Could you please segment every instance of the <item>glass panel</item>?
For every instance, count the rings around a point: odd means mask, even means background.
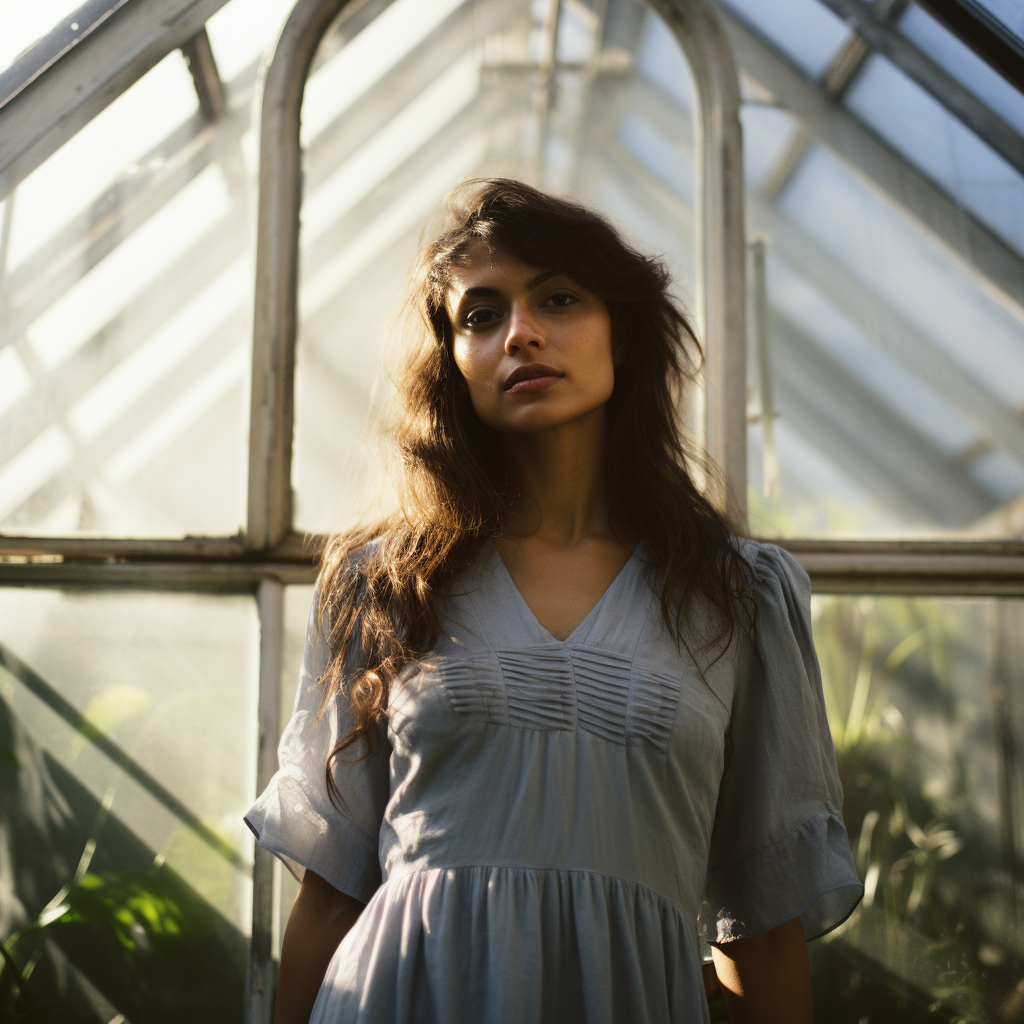
[[[1013,1019],[1019,1014],[1021,957],[1024,953],[1024,878],[1021,874],[1024,800],[1020,756],[1024,717],[1020,683],[1024,675],[1024,601],[817,596],[813,602],[815,639],[821,663],[825,696],[844,790],[844,816],[866,896],[848,923],[811,947],[818,1019],[834,1022],[955,1020],[988,1024]]]
[[[692,132],[686,112],[693,99],[688,69],[663,24],[634,4],[603,5],[563,4],[558,40],[559,68],[553,90],[546,94],[539,77],[547,3],[450,0],[434,4],[398,0],[309,77],[303,109],[306,194],[302,206],[300,330],[296,392],[296,439],[293,465],[297,529],[329,532],[344,524],[368,497],[369,464],[359,442],[383,343],[388,335],[405,276],[424,227],[451,186],[467,177],[503,174],[532,181],[601,208],[644,250],[665,255],[684,300],[693,296]],[[682,127],[658,138],[648,108],[653,101],[680,112]],[[681,189],[667,210],[652,197],[650,162]],[[546,140],[540,141],[545,94],[552,99]]]
[[[257,617],[252,598],[128,593],[68,593],[47,590],[0,589],[0,766],[5,812],[0,847],[7,882],[0,892],[1,937],[24,976],[20,994],[5,971],[0,987],[0,1019],[36,1019],[29,1011],[36,1001],[46,1020],[162,1022],[241,1021],[246,942],[250,919],[252,843],[241,817],[255,793]]]
[[[1024,134],[1024,96],[987,63],[920,7],[911,4],[899,19],[899,29],[919,47],[958,79],[990,108]]]
[[[119,535],[231,534],[243,519],[251,273],[247,226],[249,179],[239,142],[248,125],[255,65],[228,84],[230,110],[213,126],[199,114],[194,86],[180,52],[170,54],[29,176],[5,203],[0,268],[7,302],[5,330],[0,344],[0,494],[0,530],[67,534],[80,531]]]
[[[1024,253],[1024,177],[928,93],[884,58],[875,56],[870,59],[846,98],[847,105],[892,145],[1020,252]],[[1018,117],[1024,120],[1024,99],[1018,95]]]
[[[79,7],[81,0],[32,0],[31,4],[19,0],[0,0],[0,72],[10,66],[19,55]]]
[[[767,254],[751,261],[748,435],[750,527],[767,536],[1001,536],[1024,533],[1024,306],[1013,290],[990,280],[975,264],[973,232],[1000,235],[1005,248],[998,256],[1024,278],[1024,180],[908,78],[853,37],[820,74],[821,85],[806,84],[826,105],[839,101],[870,127],[863,137],[840,131],[819,143],[811,129],[771,94],[773,54],[765,53],[741,67],[748,226]],[[962,46],[912,6],[900,23],[921,47],[952,69],[1006,117],[1024,115],[1019,94],[1010,95],[974,62],[960,62]],[[940,185],[932,212],[920,209],[910,186],[888,193],[880,181],[907,181],[920,172]],[[777,30],[759,22],[756,29],[785,49]],[[798,7],[788,0],[771,11],[771,22]],[[755,294],[760,266],[764,279],[764,314]],[[879,150],[871,138],[877,133],[892,145]]]
[[[769,5],[757,0],[723,0],[726,4],[769,39],[796,64],[814,78],[820,77],[852,34],[842,20],[817,0],[777,0]]]

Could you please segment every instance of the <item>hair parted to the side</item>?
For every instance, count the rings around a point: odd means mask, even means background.
[[[319,616],[333,657],[323,678],[325,708],[343,687],[356,723],[333,752],[326,767],[328,788],[336,794],[331,766],[340,753],[357,742],[365,755],[381,744],[390,688],[403,667],[424,657],[440,638],[434,595],[467,566],[482,541],[498,534],[517,489],[497,433],[479,421],[455,363],[447,297],[452,273],[474,239],[537,268],[560,271],[606,302],[615,346],[622,352],[608,409],[608,461],[614,521],[643,538],[653,579],[660,584],[662,613],[677,642],[685,643],[684,626],[698,596],[713,625],[700,646],[724,650],[741,621],[750,574],[734,545],[731,524],[696,487],[687,468],[695,464],[715,475],[680,431],[679,405],[685,384],[699,368],[703,354],[689,322],[669,293],[670,278],[663,264],[632,249],[605,219],[587,208],[509,179],[482,179],[458,185],[445,202],[446,228],[420,251],[411,275],[406,310],[412,316],[414,340],[403,351],[395,383],[400,407],[390,437],[399,466],[399,511],[369,525],[332,538],[321,562]]]

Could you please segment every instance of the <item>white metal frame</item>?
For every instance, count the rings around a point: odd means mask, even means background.
[[[66,538],[0,537],[0,585],[111,587],[254,594],[261,623],[257,784],[265,785],[276,766],[283,637],[283,586],[316,577],[310,549],[293,530],[291,482],[301,160],[299,126],[304,85],[318,46],[338,14],[368,20],[383,4],[381,0],[297,0],[262,76],[260,159],[247,522],[240,537],[157,541]],[[950,204],[930,183],[843,112],[827,104],[815,88],[711,0],[648,0],[672,29],[687,57],[696,84],[698,319],[707,350],[707,440],[709,452],[725,473],[733,513],[742,521],[746,505],[745,229],[738,81],[734,49],[744,67],[755,63],[825,144],[835,146],[914,212],[950,247],[969,252],[974,265],[1008,306],[1024,316],[1023,262],[993,235]],[[166,53],[198,37],[205,19],[226,0],[144,0],[126,5],[108,0],[109,17],[52,59],[51,66],[5,102],[0,79],[0,196]],[[834,592],[1024,596],[1024,542],[860,542],[786,541],[808,571],[817,589]],[[273,859],[258,852],[254,866],[253,927],[246,1014],[250,1022],[269,1022],[273,997],[272,928]],[[1020,426],[989,413],[989,426],[1020,444]],[[197,73],[208,78],[201,42],[196,44]],[[772,228],[759,207],[754,218]],[[210,113],[217,115],[213,89]]]

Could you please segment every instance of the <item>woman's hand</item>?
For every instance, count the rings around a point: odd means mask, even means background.
[[[289,916],[283,941],[273,1024],[307,1024],[329,962],[341,941],[355,922],[363,908],[363,904],[338,890],[320,876],[307,869]]]
[[[724,996],[732,1024],[813,1024],[813,1010],[806,940],[799,919],[795,918],[771,930],[749,938],[739,939],[713,947],[714,965]]]

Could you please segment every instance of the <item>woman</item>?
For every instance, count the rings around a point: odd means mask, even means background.
[[[810,635],[808,578],[785,551],[739,539],[692,483],[677,414],[681,388],[700,355],[690,326],[669,297],[665,269],[629,248],[599,215],[500,178],[462,186],[449,203],[450,226],[420,254],[411,295],[423,323],[399,384],[404,416],[394,430],[404,474],[400,515],[334,542],[324,557],[295,710],[281,744],[279,773],[246,818],[261,844],[306,870],[283,939],[276,1023],[317,1022],[695,1022],[707,1019],[699,935],[709,942],[733,1020],[798,1024],[812,1019],[806,941],[844,921],[861,895],[840,814],[841,796]]]

